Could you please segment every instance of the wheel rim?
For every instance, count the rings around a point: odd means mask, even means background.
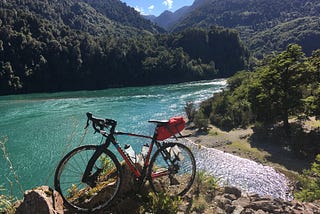
[[[190,188],[193,183],[196,169],[195,162],[194,158],[190,150],[185,146],[181,144],[169,144],[164,148],[157,151],[152,159],[150,166],[149,173],[149,179],[153,190],[158,193],[163,193],[167,194],[171,196],[180,196],[185,194]],[[164,161],[163,157],[163,153],[170,153],[170,160]]]
[[[86,211],[92,211],[101,209],[109,205],[117,193],[119,189],[121,179],[120,168],[120,164],[110,152],[106,151],[96,158],[93,165],[90,182],[82,182],[82,177],[86,167],[90,159],[96,150],[96,146],[83,146],[85,147],[80,147],[70,152],[60,163],[57,169],[55,180],[55,186],[62,196],[65,202],[77,210]]]

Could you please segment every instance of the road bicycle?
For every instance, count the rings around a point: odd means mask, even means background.
[[[121,132],[115,130],[117,124],[116,120],[99,118],[94,116],[88,111],[86,128],[92,123],[93,129],[104,137],[105,141],[100,145],[88,145],[80,146],[74,149],[61,159],[56,169],[54,180],[55,189],[60,193],[66,205],[81,212],[94,212],[109,207],[115,199],[121,188],[123,173],[122,165],[127,164],[128,168],[134,174],[135,180],[134,184],[140,187],[148,181],[152,190],[156,193],[163,193],[172,196],[181,196],[187,193],[191,187],[194,181],[196,172],[196,164],[195,159],[190,149],[182,143],[169,141],[167,138],[172,137],[176,139],[183,137],[180,132],[184,127],[184,123],[178,128],[179,124],[175,123],[170,124],[172,120],[153,120],[147,121],[156,125],[153,136]],[[144,145],[145,150],[143,156],[143,164],[138,164],[121,146],[114,137],[118,135],[123,135],[134,137],[150,139],[150,145]],[[120,155],[123,159],[121,164],[116,155],[107,148],[112,143]],[[179,134],[178,138],[175,134]]]

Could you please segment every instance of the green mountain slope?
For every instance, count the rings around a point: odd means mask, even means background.
[[[134,26],[135,20],[122,25],[123,20],[111,19],[101,12],[98,6],[93,7],[85,2],[78,0],[67,0],[63,1],[53,0],[42,1],[34,0],[9,0],[0,2],[0,95],[6,94],[61,91],[66,90],[102,89],[110,87],[133,86],[155,84],[173,83],[230,76],[247,65],[248,54],[237,35],[225,29],[212,29],[201,32],[196,44],[202,44],[215,45],[210,36],[219,35],[221,45],[216,47],[217,52],[227,50],[224,54],[229,57],[221,58],[205,49],[199,50],[196,45],[186,48],[184,41],[192,41],[193,33],[185,34],[184,32],[173,34],[155,34],[151,24],[151,32],[146,28]],[[227,45],[232,41],[233,47],[231,52]],[[197,35],[197,29],[189,29]],[[221,66],[228,62],[230,66]],[[231,57],[233,61],[225,61]]]
[[[35,0],[8,0],[0,3],[1,8],[12,10],[27,12],[27,11],[35,15],[41,19],[47,20],[54,25],[59,26],[64,25],[70,27],[71,29],[83,31],[92,35],[97,35],[114,34],[118,36],[124,35],[139,34],[141,33],[141,29],[148,31],[149,28],[153,33],[157,31],[152,23],[145,20],[141,17],[138,17],[135,11],[126,6],[118,0],[113,0],[120,3],[109,7],[114,11],[120,11],[121,14],[125,13],[127,18],[128,17],[136,16],[134,20],[141,20],[146,23],[144,27],[140,27],[140,29],[136,29],[134,25],[126,26],[120,21],[115,21],[111,13],[109,18],[106,14],[101,12],[104,6],[109,4],[111,0],[106,1],[105,5],[101,4],[94,7],[84,1],[70,0],[66,0],[62,1],[54,0],[39,1]],[[91,0],[90,4],[98,3],[100,0]],[[127,11],[123,11],[125,7]]]
[[[296,20],[298,23],[306,28],[310,25],[309,21],[310,17],[319,17],[320,13],[320,3],[316,0],[254,0],[210,0],[187,15],[186,15],[184,19],[174,26],[172,26],[171,30],[177,32],[189,27],[209,27],[213,25],[218,25],[238,30],[243,41],[250,47],[255,47],[249,50],[256,50],[257,54],[268,53],[270,48],[265,49],[261,46],[262,49],[257,50],[257,45],[252,43],[252,37],[259,35],[265,38],[263,31],[268,34],[268,31],[272,31],[276,28],[282,28],[283,24]],[[278,38],[293,37],[301,29],[302,26],[288,25],[286,26],[287,32],[279,31],[277,32],[284,34],[277,37]],[[305,47],[305,41],[311,41],[313,37],[318,42],[318,33],[316,32],[311,34],[309,33],[304,35],[303,39],[295,41]],[[283,40],[272,44],[272,51],[277,51],[286,46],[288,41]],[[319,43],[312,49],[316,49],[320,47]],[[310,54],[310,47],[306,48],[308,54]],[[263,40],[263,43],[267,43],[271,40]],[[293,34],[288,35],[288,32],[292,32]],[[318,29],[311,28],[311,31]]]
[[[95,9],[113,21],[121,23],[122,25],[134,27],[142,30],[146,30],[151,32],[153,33],[164,32],[164,30],[141,16],[134,8],[130,7],[129,7],[124,3],[123,3],[119,0],[83,0],[90,5]]]
[[[272,28],[259,32],[251,37],[250,42],[248,42],[250,50],[256,53],[256,55],[262,57],[264,53],[270,53],[275,50],[282,50],[286,48],[287,44],[292,43],[298,44],[303,47],[303,51],[309,55],[310,55],[313,50],[320,48],[320,17],[306,17],[302,18],[298,18],[291,21],[282,23]]]

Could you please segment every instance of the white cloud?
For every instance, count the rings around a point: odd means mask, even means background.
[[[134,9],[142,15],[148,15],[143,11],[145,10],[141,7],[135,6]]]
[[[165,2],[164,0],[162,4],[168,7],[168,9],[171,9],[173,4],[173,0],[165,0]]]
[[[156,6],[152,5],[148,7],[149,10],[153,10],[155,7]]]

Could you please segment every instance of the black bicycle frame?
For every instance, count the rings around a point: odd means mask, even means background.
[[[131,133],[119,132],[114,132],[113,135],[109,134],[109,135],[104,134],[102,135],[106,137],[105,143],[101,145],[97,146],[97,149],[90,159],[86,167],[84,174],[82,178],[82,182],[86,183],[92,187],[96,186],[95,185],[94,181],[95,181],[101,170],[98,169],[97,172],[96,172],[92,174],[92,170],[96,160],[103,152],[103,151],[109,147],[110,143],[112,143],[122,157],[128,165],[130,169],[140,181],[142,185],[144,179],[146,176],[147,168],[149,164],[150,159],[154,144],[159,148],[160,148],[160,144],[156,139],[156,135],[153,136],[153,137],[145,135]],[[148,153],[147,153],[142,171],[138,170],[134,163],[133,162],[123,150],[120,145],[115,139],[114,136],[117,135],[124,135],[133,137],[137,137],[151,139],[151,143],[149,147]]]
[[[148,152],[145,158],[145,160],[142,171],[138,170],[134,163],[122,149],[120,145],[116,140],[112,141],[113,144],[122,157],[128,165],[131,171],[135,174],[136,178],[139,178],[141,182],[142,184],[142,182],[146,176],[146,171],[149,164],[151,153],[151,152],[153,149],[154,144],[157,143],[157,142],[154,135],[153,137],[150,136],[138,134],[121,132],[115,132],[114,135],[124,135],[133,137],[137,137],[142,138],[151,139],[151,144],[150,144]],[[159,147],[158,143],[157,146],[158,147]]]

